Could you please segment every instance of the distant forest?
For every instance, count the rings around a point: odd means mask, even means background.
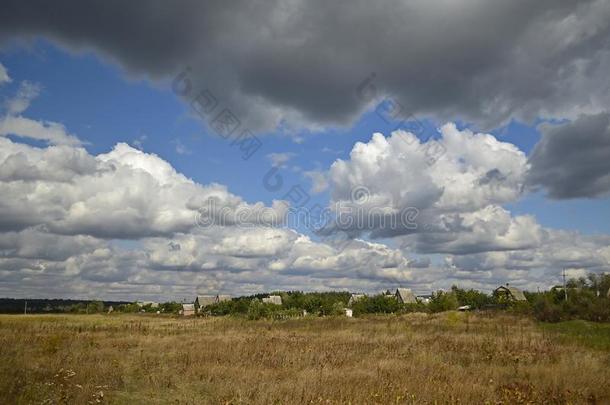
[[[27,313],[61,313],[74,312],[78,310],[78,312],[87,312],[88,307],[93,310],[90,312],[98,312],[99,303],[102,302],[104,308],[110,306],[117,307],[124,304],[129,304],[128,302],[120,301],[103,301],[83,300],[61,299],[22,299],[0,298],[0,313],[13,314],[23,314],[26,309],[26,301],[27,303]]]

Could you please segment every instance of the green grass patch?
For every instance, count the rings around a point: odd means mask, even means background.
[[[575,320],[556,323],[539,323],[545,332],[549,332],[555,335],[561,340],[567,342],[574,342],[579,344],[585,346],[606,351],[610,351],[610,323],[598,323],[581,320]]]

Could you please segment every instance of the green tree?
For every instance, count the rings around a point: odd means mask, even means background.
[[[403,307],[394,296],[389,296],[381,294],[380,295],[370,296],[365,296],[352,304],[352,308],[356,316],[364,314],[371,314],[394,313],[400,311]]]
[[[161,303],[159,306],[159,311],[163,313],[172,314],[178,314],[179,312],[182,308],[182,304],[177,302],[169,302]]]
[[[438,291],[432,294],[432,297],[429,304],[429,308],[431,312],[440,312],[458,309],[459,303],[455,293],[451,292]]]
[[[86,308],[86,312],[91,314],[104,312],[104,305],[102,301],[92,301],[88,303]]]
[[[454,294],[458,302],[459,306],[463,306],[468,305],[474,309],[480,309],[492,303],[492,298],[488,295],[484,293],[477,290],[472,289],[466,290],[459,288],[454,285],[451,289],[451,293]]]
[[[272,304],[267,304],[257,299],[253,299],[250,303],[247,314],[248,319],[252,320],[256,320],[266,318],[271,318],[275,312],[281,311],[282,307],[278,305]]]

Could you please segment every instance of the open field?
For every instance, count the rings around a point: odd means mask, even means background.
[[[578,334],[578,324],[541,327],[529,320],[501,314],[486,315],[449,312],[435,315],[417,314],[359,319],[337,318],[311,318],[282,321],[251,321],[227,318],[192,319],[128,315],[88,315],[0,316],[0,402],[7,403],[421,403],[610,403],[610,328],[605,324],[582,336]]]

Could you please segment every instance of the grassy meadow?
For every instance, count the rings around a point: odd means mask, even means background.
[[[227,317],[203,318],[178,318],[149,315],[0,315],[0,403],[14,404],[29,403],[114,403],[118,404],[153,403],[197,404],[202,403],[464,403],[515,404],[538,403],[610,403],[610,325],[582,322],[542,325],[526,318],[501,314],[447,312],[438,314],[419,314],[378,316],[363,318],[317,317],[275,321],[252,321]]]

